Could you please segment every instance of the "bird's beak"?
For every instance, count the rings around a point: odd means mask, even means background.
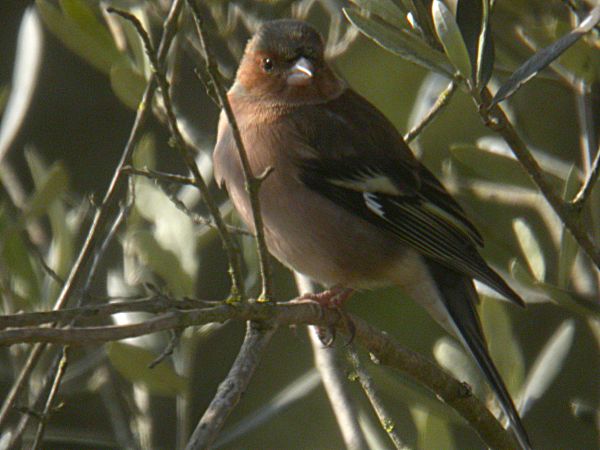
[[[311,83],[314,76],[314,68],[312,63],[307,59],[302,57],[297,60],[293,66],[289,71],[286,80],[288,85],[295,86],[305,86]]]

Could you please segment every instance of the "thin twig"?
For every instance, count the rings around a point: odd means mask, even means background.
[[[194,224],[199,225],[206,226],[217,229],[214,219],[202,216],[192,211],[175,195],[165,189],[160,182],[167,182],[195,186],[193,178],[185,177],[180,175],[156,171],[148,169],[144,170],[129,167],[123,169],[131,174],[145,177],[155,181],[157,185],[167,197],[174,205],[178,209],[188,216]],[[230,234],[237,234],[251,236],[255,236],[246,229],[227,224],[225,225]]]
[[[34,450],[40,448],[43,438],[44,432],[52,411],[54,402],[62,379],[67,367],[68,355],[68,347],[64,345],[56,373],[49,393],[46,402],[41,418],[38,424],[38,428],[31,448]]]
[[[124,173],[140,176],[151,179],[156,181],[160,181],[184,185],[190,185],[195,186],[194,179],[186,176],[175,174],[158,171],[150,169],[138,169],[128,166],[123,168]]]
[[[101,232],[109,221],[120,194],[120,189],[125,175],[121,169],[130,163],[132,154],[143,132],[143,126],[151,114],[151,102],[157,87],[155,77],[152,77],[147,86],[138,110],[133,127],[109,186],[102,202],[102,207],[98,209],[84,243],[59,294],[54,306],[54,310],[59,310],[67,305],[76,287],[84,275],[85,269],[95,248]],[[24,366],[8,394],[0,410],[0,429],[4,428],[5,421],[17,398],[24,386],[41,355],[44,347],[40,344],[33,348]],[[174,0],[164,24],[164,29],[161,39],[158,52],[158,61],[164,61],[176,32],[179,15],[183,6],[183,0]]]
[[[208,44],[208,39],[203,27],[201,16],[194,1],[186,0],[193,14],[197,32],[206,61],[206,68],[215,92],[219,100],[219,105],[227,117],[238,152],[243,170],[246,190],[249,196],[256,236],[256,242],[262,285],[262,292],[258,301],[272,301],[272,278],[268,252],[265,239],[263,219],[261,213],[259,194],[261,184],[273,168],[267,168],[263,174],[253,174],[237,122],[226,93],[218,76],[218,67],[214,56]]]
[[[499,105],[490,106],[492,96],[487,88],[482,91],[479,106],[479,112],[486,126],[500,134],[539,189],[544,197],[584,251],[600,270],[600,250],[592,241],[582,224],[580,214],[568,203],[563,201],[545,177],[539,165],[532,155],[527,146],[510,122],[507,116]]]
[[[597,151],[593,162],[590,170],[585,181],[582,185],[581,188],[574,198],[572,202],[573,207],[580,210],[590,197],[596,182],[600,176],[600,146]]]
[[[43,312],[23,313],[7,315],[0,315],[0,329],[33,326],[38,326],[47,323],[56,323],[63,324],[77,319],[90,318],[94,317],[98,318],[107,317],[114,314],[126,312],[140,312],[159,313],[175,309],[182,310],[196,309],[220,303],[199,300],[185,299],[171,299],[161,295],[150,298],[131,301],[117,302],[106,304],[91,305],[82,307],[65,309],[57,311]]]
[[[404,135],[404,139],[408,144],[417,137],[449,103],[458,85],[455,80],[452,80],[444,90],[440,94],[433,106],[431,108],[418,124],[412,128],[409,132]]]
[[[597,146],[596,131],[596,125],[593,116],[591,93],[591,86],[585,79],[578,79],[573,87],[575,95],[577,116],[579,128],[579,136],[581,157],[583,172],[587,175],[591,168],[592,155],[594,150]]]
[[[368,444],[360,426],[355,405],[351,397],[346,380],[338,360],[338,349],[334,346],[325,347],[319,337],[318,328],[309,325],[308,331],[313,351],[315,366],[319,372],[332,409],[347,449],[368,449]],[[295,272],[296,283],[300,295],[307,293],[314,292],[314,287],[308,278]]]
[[[397,450],[410,450],[402,441],[395,428],[394,422],[391,416],[387,411],[378,393],[374,383],[371,377],[364,367],[362,366],[357,352],[352,344],[347,349],[349,359],[360,383],[379,420],[382,427],[394,445]]]
[[[216,394],[197,425],[187,445],[186,450],[208,449],[217,437],[228,416],[240,400],[261,360],[264,353],[276,330],[276,327],[266,327],[255,322],[248,322],[245,337],[239,352],[226,378],[219,386]]]
[[[140,323],[119,326],[115,325],[90,327],[52,328],[31,327],[0,331],[0,346],[31,342],[39,342],[78,345],[96,344],[145,335],[166,330],[234,320],[266,322],[279,327],[293,325],[315,325],[323,327],[336,326],[340,333],[347,333],[346,322],[337,311],[322,308],[312,303],[274,303],[242,302],[227,304],[221,302],[217,305],[183,311],[172,311]],[[404,348],[384,333],[357,317],[347,313],[355,328],[354,340],[374,355],[379,363],[399,370],[427,388],[466,419],[490,448],[516,448],[512,434],[503,429],[496,419],[476,397],[461,383],[453,378],[431,361],[419,354]]]
[[[192,173],[194,186],[198,188],[207,207],[214,220],[226,251],[230,268],[230,273],[232,284],[232,290],[231,294],[234,299],[245,298],[241,265],[241,258],[234,241],[226,226],[219,209],[210,192],[207,185],[198,168],[192,152],[180,131],[170,94],[170,89],[162,63],[155,51],[148,35],[137,17],[130,13],[109,7],[109,11],[119,15],[130,22],[136,29],[142,40],[152,68],[162,94],[164,107],[172,136],[176,147],[180,153],[188,169]]]

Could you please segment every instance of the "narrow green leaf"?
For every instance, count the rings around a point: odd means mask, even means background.
[[[107,353],[113,367],[124,377],[133,383],[142,385],[152,393],[158,395],[173,397],[179,394],[184,394],[187,390],[188,384],[185,378],[177,374],[169,364],[165,361],[151,369],[148,367],[158,356],[158,355],[140,347],[132,345],[114,342],[107,346]]]
[[[562,323],[545,345],[537,357],[532,368],[528,374],[517,403],[521,418],[525,415],[532,405],[543,396],[557,376],[564,365],[565,361],[573,342],[575,327],[573,320],[567,320]]]
[[[95,40],[99,45],[104,47],[108,52],[112,51],[115,47],[112,35],[104,24],[102,24],[89,6],[88,3],[82,0],[60,0],[60,6],[64,13],[65,17],[67,17],[82,30],[85,30],[87,34]]]
[[[321,385],[321,377],[314,367],[295,379],[269,399],[265,399],[262,406],[256,410],[251,412],[237,423],[222,432],[219,439],[215,444],[215,448],[221,448],[247,434],[266,424],[270,420],[281,414],[296,403],[304,399]]]
[[[526,261],[532,273],[537,281],[543,282],[545,278],[546,268],[545,259],[540,245],[533,231],[524,219],[518,218],[513,220],[513,228]]]
[[[516,159],[473,145],[461,145],[451,145],[450,152],[453,158],[460,164],[466,167],[477,175],[487,180],[504,184],[516,185],[528,188],[535,187],[530,178]]]
[[[433,0],[432,5],[432,15],[435,28],[438,37],[449,59],[465,80],[472,80],[473,71],[467,48],[460,30],[451,11],[442,0]]]
[[[37,183],[35,191],[28,200],[24,210],[24,220],[31,220],[39,217],[47,213],[49,209],[58,198],[68,190],[68,176],[65,167],[60,163],[54,163],[41,180]]]
[[[565,288],[568,286],[578,252],[579,247],[572,235],[563,223],[561,234],[560,251],[558,263],[558,287]],[[574,164],[570,170],[564,186],[563,195],[564,201],[571,201],[577,193],[579,188],[579,171]]]
[[[525,367],[524,358],[521,346],[516,338],[508,312],[506,303],[497,301],[494,299],[484,298],[481,304],[481,321],[488,344],[488,348],[491,355],[510,392],[517,392],[521,387],[525,377]]]
[[[174,252],[161,246],[151,232],[144,230],[138,230],[136,231],[129,231],[126,238],[126,244],[137,256],[143,265],[147,267],[162,278],[167,284],[170,291],[176,296],[192,295],[193,291],[193,281],[190,275],[184,270],[180,261]]]
[[[476,365],[472,357],[465,352],[464,348],[455,341],[445,335],[437,341],[433,348],[433,355],[438,363],[460,381],[464,381],[470,386],[477,397],[484,398],[484,383],[481,370]]]
[[[110,80],[113,91],[118,98],[127,106],[133,110],[137,110],[145,89],[147,82],[143,76],[133,69],[128,61],[124,59],[120,59],[110,67]]]
[[[488,0],[458,0],[456,8],[456,21],[465,42],[473,68],[473,77],[476,81],[477,86],[481,88],[487,84],[492,74],[494,62],[494,52],[493,39],[489,25],[489,7]]]
[[[397,24],[406,22],[406,12],[399,8],[399,6],[391,0],[353,0],[351,1],[359,7],[369,12],[378,16],[387,22],[395,25]]]
[[[12,310],[7,312],[13,313],[20,309],[31,310],[40,303],[40,290],[38,277],[32,261],[32,258],[22,236],[22,228],[11,222],[4,207],[0,204],[0,254],[2,260],[10,274],[10,288],[17,297],[12,300],[24,302],[23,303],[11,305]]]
[[[415,406],[410,409],[418,434],[418,448],[423,449],[440,449],[451,450],[456,448],[454,440],[448,421],[442,419],[433,414],[428,410],[419,406]]]
[[[98,70],[104,73],[108,74],[111,66],[121,55],[112,40],[110,45],[107,45],[104,37],[92,34],[89,30],[83,29],[71,18],[65,15],[48,0],[36,0],[36,7],[45,24],[48,28],[65,46],[78,55]]]
[[[559,57],[564,52],[575,43],[584,35],[593,29],[600,21],[600,6],[596,6],[582,22],[579,26],[546,47],[537,52],[518,68],[500,88],[495,95],[491,103],[492,106],[506,99],[512,95],[524,84],[533,78],[541,70],[545,68]]]
[[[540,282],[534,279],[526,268],[514,258],[510,264],[510,271],[512,276],[519,282],[532,289],[542,297],[541,301],[546,301],[555,303],[568,310],[587,318],[590,317],[600,318],[600,305],[592,299],[581,298],[575,294],[547,283]]]
[[[453,77],[453,70],[442,53],[432,48],[418,37],[406,30],[397,29],[363,16],[359,14],[356,10],[349,8],[344,8],[344,12],[349,21],[358,28],[361,32],[387,50],[411,62],[449,77]]]

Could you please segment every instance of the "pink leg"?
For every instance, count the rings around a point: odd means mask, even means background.
[[[340,309],[345,301],[354,293],[353,289],[337,286],[319,293],[306,293],[299,297],[298,301],[308,300],[309,301],[314,301],[318,303],[323,307],[331,309]]]
[[[348,316],[342,309],[343,303],[354,293],[353,289],[337,286],[319,293],[307,293],[298,298],[295,302],[316,302],[323,308],[334,309],[338,311],[348,331],[350,337],[347,344],[351,342],[355,333],[355,328],[354,324]],[[318,328],[319,337],[322,343],[327,347],[332,346],[336,335],[336,330],[334,326],[326,328]]]

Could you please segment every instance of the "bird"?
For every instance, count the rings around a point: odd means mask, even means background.
[[[524,306],[524,301],[485,261],[478,251],[484,239],[440,181],[414,155],[392,123],[374,106],[350,87],[331,67],[324,55],[324,41],[319,32],[307,22],[293,19],[280,19],[263,23],[247,43],[233,83],[227,94],[254,176],[272,170],[261,184],[259,196],[266,243],[270,253],[286,266],[321,284],[326,290],[311,297],[326,305],[338,306],[354,291],[396,285],[407,295],[423,306],[437,322],[464,345],[485,376],[520,446],[524,449],[531,448],[530,440],[508,391],[489,354],[476,306],[479,300],[473,280],[484,283],[517,305]],[[219,120],[213,158],[215,180],[225,187],[238,213],[251,231],[255,232],[252,210],[240,158],[230,122],[223,110]]]

